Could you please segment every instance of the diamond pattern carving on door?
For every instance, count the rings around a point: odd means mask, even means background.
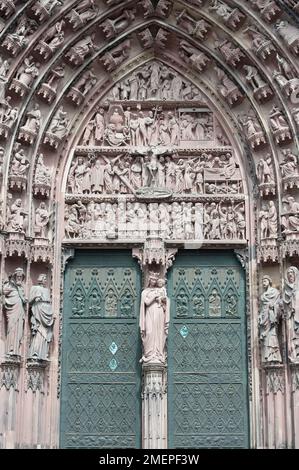
[[[139,342],[138,319],[140,291],[140,280],[139,269],[130,252],[118,251],[114,252],[102,250],[98,252],[78,252],[66,271],[64,297],[62,360],[61,442],[61,447],[72,448],[111,448],[116,447],[135,448],[140,446],[140,373],[138,361],[141,355]]]
[[[245,317],[245,283],[243,270],[232,253],[200,251],[190,255],[184,251],[178,254],[169,277],[168,290],[171,300],[171,319],[168,352],[168,386],[169,446],[176,448],[241,448],[248,447],[248,415]]]

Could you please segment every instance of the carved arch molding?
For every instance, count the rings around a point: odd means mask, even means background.
[[[28,306],[18,354],[5,356],[7,328],[5,307],[1,319],[0,351],[1,355],[0,404],[13,403],[9,410],[2,408],[0,422],[0,447],[58,447],[61,317],[64,267],[74,248],[93,246],[131,246],[147,274],[147,267],[153,259],[165,268],[169,267],[176,248],[184,246],[234,249],[246,269],[247,287],[248,358],[250,381],[250,441],[252,447],[299,447],[297,350],[289,355],[290,324],[278,315],[271,327],[279,352],[271,356],[261,328],[262,277],[268,275],[278,290],[285,289],[284,274],[286,268],[299,265],[299,185],[298,156],[299,92],[298,57],[299,51],[298,2],[294,0],[258,1],[150,0],[132,1],[104,0],[65,1],[48,0],[38,1],[0,0],[0,173],[1,191],[0,226],[1,282],[19,266],[25,273],[24,292],[27,296],[41,273],[47,273],[53,311],[56,317],[48,361],[28,358],[32,335]],[[150,236],[163,241],[162,246],[144,240]],[[39,404],[42,420],[30,412]],[[28,419],[33,424],[28,433]]]

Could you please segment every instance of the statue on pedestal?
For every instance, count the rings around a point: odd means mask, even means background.
[[[166,341],[168,333],[169,317],[170,304],[165,287],[165,281],[154,273],[149,276],[148,287],[144,289],[141,296],[140,319],[140,328],[143,347],[143,354],[141,362],[146,363],[161,364],[165,364],[166,358]]]
[[[280,293],[276,288],[272,287],[272,279],[268,276],[263,276],[262,283],[264,291],[260,298],[261,303],[261,307],[258,319],[259,327],[259,337],[263,347],[263,362],[272,362],[281,363],[281,355],[277,332],[277,327],[280,317]]]
[[[291,362],[299,362],[299,273],[298,268],[292,266],[287,269],[285,277],[283,292],[283,305],[287,328],[287,337],[288,357]]]
[[[32,286],[30,293],[31,317],[30,321],[32,337],[29,352],[29,357],[42,360],[48,360],[48,352],[50,343],[52,339],[53,333],[54,318],[52,308],[50,297],[50,292],[46,285],[47,281],[47,277],[45,274],[41,274],[38,278],[38,285]]]
[[[25,314],[25,305],[27,301],[25,297],[23,286],[25,275],[22,268],[16,268],[14,272],[3,285],[4,306],[6,321],[6,343],[5,348],[7,356],[19,356],[20,354],[19,350],[23,334]]]

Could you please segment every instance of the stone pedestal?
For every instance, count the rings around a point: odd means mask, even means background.
[[[10,356],[12,357],[7,357],[0,363],[0,402],[6,411],[1,420],[0,421],[0,448],[14,448],[16,440],[16,427],[17,407],[19,391],[18,383],[20,374],[21,358],[20,356]]]
[[[265,398],[265,415],[266,421],[265,432],[266,448],[287,448],[287,438],[285,425],[286,421],[285,390],[286,390],[284,365],[280,364],[270,363],[263,366]]]
[[[292,363],[291,365],[292,387],[292,403],[293,411],[292,409],[294,428],[294,437],[295,441],[294,444],[294,448],[298,449],[299,447],[299,363]]]
[[[166,379],[166,366],[161,364],[143,364],[142,373],[143,373],[142,394],[142,448],[147,449],[163,449],[167,448],[167,402]]]

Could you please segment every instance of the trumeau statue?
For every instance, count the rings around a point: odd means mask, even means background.
[[[54,317],[52,309],[50,294],[50,290],[46,287],[47,283],[47,276],[44,274],[40,274],[38,278],[38,284],[31,288],[29,300],[31,313],[30,320],[32,338],[31,339],[28,356],[33,359],[42,360],[48,360],[49,348],[52,339],[53,333]]]
[[[25,275],[22,268],[17,268],[14,273],[10,275],[8,280],[4,282],[3,288],[4,302],[4,310],[6,322],[6,337],[5,348],[7,356],[20,356],[20,346],[23,336],[23,332],[25,316],[25,306],[27,301],[25,297],[23,285]]]
[[[165,364],[166,358],[166,341],[168,334],[168,332],[170,305],[165,286],[165,280],[152,273],[149,278],[148,287],[144,289],[141,295],[140,320],[140,329],[143,347],[143,355],[140,361],[144,363],[152,363]]]
[[[259,329],[259,335],[262,345],[263,355],[262,362],[274,362],[281,363],[281,357],[280,348],[277,331],[278,326],[281,316],[280,297],[280,293],[276,288],[272,287],[272,279],[268,276],[263,276],[262,283],[264,291],[260,298],[260,310],[258,319]]]
[[[287,328],[287,335],[288,355],[290,362],[299,362],[299,273],[298,268],[292,266],[287,269],[283,288],[283,305],[285,317]]]

